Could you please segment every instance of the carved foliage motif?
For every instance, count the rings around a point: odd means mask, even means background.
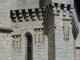
[[[43,29],[35,29],[34,31],[35,43],[43,43],[44,40],[43,35]]]
[[[16,35],[12,37],[13,39],[13,50],[21,50],[21,36],[20,35]]]
[[[69,25],[67,21],[64,21],[63,24],[63,33],[65,38],[69,38]]]

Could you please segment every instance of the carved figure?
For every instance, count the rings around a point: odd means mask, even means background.
[[[17,36],[16,41],[20,41],[20,36]]]
[[[38,43],[39,41],[39,32],[36,28],[35,33],[35,42]]]
[[[40,43],[44,42],[43,41],[43,31],[44,30],[40,29],[39,36]]]
[[[20,50],[21,48],[21,40],[19,35],[17,38],[17,49]]]
[[[17,49],[20,50],[21,48],[21,41],[18,41],[17,44]]]
[[[69,37],[69,27],[67,23],[63,23],[63,32],[65,37]]]
[[[16,40],[16,36],[14,36],[13,39],[13,49],[16,50],[17,46]]]
[[[21,48],[21,43],[20,36],[14,36],[13,39],[13,49],[16,50],[20,50]]]

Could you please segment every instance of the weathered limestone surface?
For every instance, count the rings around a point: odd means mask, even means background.
[[[51,3],[51,0],[12,0],[11,5],[11,10],[26,9],[39,8],[41,8],[45,6],[46,6]]]
[[[3,0],[0,0],[0,27],[9,28],[10,28],[10,0],[5,0],[7,1]]]
[[[76,49],[76,60],[80,60],[80,52],[79,54],[80,50],[80,49]]]
[[[79,31],[78,36],[76,40],[76,60],[79,60],[80,58],[80,23],[78,24],[79,28]]]
[[[0,30],[0,60],[11,60],[11,36],[9,32],[6,32],[6,31],[2,31],[2,29]],[[0,27],[5,29],[5,28],[10,28],[10,0],[0,0]],[[7,29],[6,30],[7,30]]]
[[[28,32],[31,33],[31,34],[33,38],[32,37],[33,45],[32,43],[33,49],[33,59],[36,60],[48,60],[48,37],[46,32],[49,32],[47,30],[47,26],[46,25],[47,21],[45,21],[47,20],[43,21],[43,17],[41,17],[42,15],[41,11],[43,10],[40,10],[39,14],[40,16],[39,17],[34,13],[33,17],[31,19],[31,17],[29,14],[28,17],[30,19],[27,20],[26,21],[22,15],[22,22],[21,22],[17,19],[16,18],[16,22],[12,22],[12,27],[14,31],[13,33],[12,31],[12,35],[14,32],[14,36],[17,32],[18,34],[18,31],[19,30],[14,30],[15,26],[17,28],[15,29],[19,29],[21,32],[20,31],[19,34],[21,34],[21,50],[14,50],[12,46],[12,60],[26,60],[28,55],[27,52],[26,48],[27,49],[28,48],[27,43],[27,38],[25,34]],[[35,38],[34,34],[35,36],[34,31],[35,29],[39,29],[37,30],[40,32],[39,30],[42,29],[44,30],[43,33],[44,31],[43,36],[44,34],[43,39],[44,39],[43,42],[37,42],[36,43]],[[31,10],[35,12],[35,8],[34,10]],[[13,45],[13,41],[12,39],[12,43]],[[43,28],[44,26],[45,28],[46,29]],[[28,13],[30,13],[29,11]]]
[[[55,59],[58,60],[74,60],[74,41],[71,31],[72,33],[71,21],[68,21],[69,27],[69,38],[65,39],[67,38],[64,37],[63,30],[62,24],[63,26],[61,17],[57,17],[56,15],[55,20],[55,27],[56,25],[55,34],[55,57],[56,55]],[[66,32],[66,31],[65,30],[65,32]]]
[[[71,26],[72,18],[73,2],[73,0],[0,0],[0,27],[6,28],[10,28],[10,24],[13,31],[12,33],[7,32],[9,31],[4,31],[0,30],[0,60],[27,60],[28,58],[27,56],[29,55],[28,46],[28,38],[29,36],[31,40],[32,38],[32,48],[31,46],[32,52],[32,56],[33,60],[75,60],[75,49],[74,40],[72,32],[72,24]],[[77,52],[80,52],[80,51],[78,48],[76,51],[77,60],[80,60],[79,56],[80,54]],[[80,38],[78,35],[78,39],[77,43],[79,43],[80,42],[79,39]],[[79,48],[80,44],[76,44],[77,48],[78,46]],[[50,2],[52,1],[53,3]],[[36,30],[36,34],[35,32]],[[43,8],[44,7],[46,8]]]
[[[72,19],[70,19],[71,18],[71,15],[70,15],[71,13],[69,13],[69,10],[67,10],[67,4],[66,7],[64,7],[64,9],[59,8],[62,7],[60,4],[59,5],[57,5],[57,7],[55,6],[55,4],[53,5],[55,7],[53,9],[54,14],[56,15],[54,16],[54,26],[56,27],[54,29],[55,29],[55,60],[75,60],[75,57],[74,57],[74,39],[73,39],[73,36],[72,36],[73,34],[72,34],[72,25],[71,25]],[[67,25],[70,27],[68,28]],[[63,24],[66,23],[66,25]],[[72,9],[70,8],[70,10]],[[56,9],[56,8],[58,8]],[[65,28],[65,29],[64,29]],[[66,29],[67,29],[67,30]],[[68,29],[69,29],[69,30]],[[68,31],[67,31],[68,30]]]
[[[76,40],[76,47],[80,47],[80,23],[78,24],[79,28],[79,31],[78,36]]]
[[[11,37],[10,33],[4,33],[0,32],[0,60],[11,60]]]

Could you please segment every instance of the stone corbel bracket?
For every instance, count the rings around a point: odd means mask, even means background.
[[[43,8],[43,15],[45,18],[43,19],[48,20],[47,12],[45,8]]]
[[[12,11],[11,12],[11,18],[13,22],[16,22],[16,11],[14,10]]]
[[[52,6],[50,3],[48,6],[43,9],[44,13],[44,16],[47,18],[45,19],[50,19],[53,15],[53,11]]]
[[[64,18],[63,19],[73,20],[72,19],[73,7],[73,5],[65,4],[56,3],[52,3],[53,14],[56,16],[60,16]]]
[[[33,21],[39,20],[43,20],[43,9],[36,8],[34,9],[28,9],[16,10],[11,10],[11,19],[13,22],[17,22],[17,19],[20,23],[21,22],[24,20],[29,21],[31,19]]]
[[[43,20],[43,16],[42,9],[38,9],[39,13],[39,19],[42,20]]]
[[[29,21],[29,12],[27,8],[25,11],[25,17],[26,15],[25,20],[28,21]]]
[[[22,16],[23,18],[22,11],[23,10],[19,10],[19,15],[18,20],[21,21],[22,21]]]
[[[36,21],[34,20],[36,20],[36,15],[35,11],[36,13],[35,9],[32,9],[32,20]]]

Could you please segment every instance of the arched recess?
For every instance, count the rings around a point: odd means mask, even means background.
[[[23,56],[24,58],[24,54],[25,56],[24,60],[32,60],[33,58],[33,38],[31,33],[27,30],[26,30],[24,31],[23,31],[21,35],[22,45]]]

